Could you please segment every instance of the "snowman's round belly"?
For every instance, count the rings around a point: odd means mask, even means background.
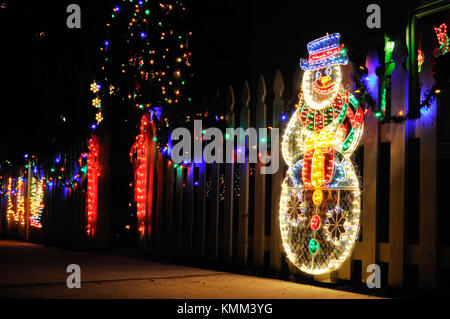
[[[304,188],[300,182],[296,182],[296,170],[290,170],[283,182],[280,202],[279,219],[284,249],[290,261],[302,271],[311,274],[322,274],[338,269],[350,255],[359,232],[360,222],[360,194],[359,183],[352,164],[349,160],[345,160],[339,165],[340,173],[338,182],[332,183],[328,187],[318,188]]]

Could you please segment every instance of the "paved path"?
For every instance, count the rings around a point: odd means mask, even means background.
[[[337,298],[341,299],[374,298],[369,296],[272,279],[241,275],[183,266],[165,264],[134,258],[104,254],[64,250],[35,244],[5,240],[0,240],[0,298],[141,298],[216,299],[239,299],[243,298],[260,299],[272,299]],[[69,289],[66,285],[67,274],[66,267],[70,264],[78,264],[81,268],[81,289]]]

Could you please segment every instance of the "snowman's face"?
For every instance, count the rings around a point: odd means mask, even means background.
[[[334,65],[319,69],[305,71],[303,76],[302,87],[305,100],[308,106],[318,110],[323,109],[333,101],[337,94],[341,85],[342,77],[341,67],[338,65]]]

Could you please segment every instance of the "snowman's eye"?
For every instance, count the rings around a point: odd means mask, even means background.
[[[321,74],[320,71],[317,71],[315,75],[316,80],[317,79],[321,78]]]
[[[331,68],[327,68],[325,72],[328,77],[332,72]]]

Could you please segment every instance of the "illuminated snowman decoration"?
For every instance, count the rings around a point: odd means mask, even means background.
[[[364,113],[357,100],[343,88],[341,66],[349,62],[344,48],[339,43],[340,34],[336,33],[312,41],[307,46],[310,55],[308,60],[301,59],[300,65],[304,72],[302,83],[302,91],[297,109],[288,123],[282,142],[282,151],[284,159],[289,167],[282,185],[279,218],[283,245],[288,259],[302,271],[311,274],[323,274],[338,269],[349,256],[353,248],[360,226],[360,191],[358,179],[350,157],[358,144],[363,131]]]

